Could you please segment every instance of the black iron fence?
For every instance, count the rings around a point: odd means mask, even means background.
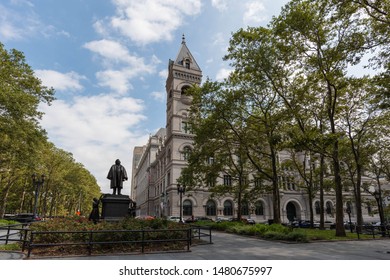
[[[0,244],[4,244],[6,245],[10,243],[21,242],[23,242],[27,235],[26,234],[28,230],[29,223],[24,223],[22,224],[16,224],[0,226]]]
[[[39,248],[60,247],[65,251],[71,247],[76,248],[77,252],[82,252],[81,248],[86,249],[86,254],[91,255],[94,250],[99,251],[103,249],[111,249],[122,246],[121,249],[125,247],[131,251],[143,253],[147,252],[168,250],[181,251],[190,251],[190,245],[208,244],[212,244],[212,239],[211,228],[196,226],[180,229],[163,229],[157,230],[153,229],[131,230],[112,230],[68,231],[33,231],[28,228],[28,224],[19,224],[0,227],[0,236],[0,240],[7,244],[10,242],[20,242],[22,246],[22,251],[27,250],[27,257],[30,257],[33,250]]]
[[[370,235],[374,238],[379,237],[390,237],[390,225],[381,225],[375,226],[377,225],[364,225],[360,227],[356,226],[352,227],[352,231],[354,231],[357,233],[358,239],[360,239],[360,235],[363,234]]]
[[[193,240],[204,241],[196,244],[212,244],[212,236],[211,227],[193,226],[191,227],[192,231],[192,239],[190,240]]]

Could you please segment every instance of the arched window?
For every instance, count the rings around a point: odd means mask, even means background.
[[[192,208],[193,210],[192,206],[192,202],[191,201],[187,199],[188,200],[183,201],[183,215],[186,216],[192,216],[193,213]]]
[[[189,69],[190,69],[190,60],[189,59],[185,59],[184,63],[186,68]]]
[[[321,210],[320,209],[320,205],[319,201],[316,201],[315,204],[315,212],[318,216],[319,215]]]
[[[191,147],[187,146],[186,145],[183,149],[183,158],[184,160],[188,160],[191,152],[192,151]]]
[[[261,201],[257,201],[255,204],[255,214],[258,215],[264,215],[264,210],[263,203]]]
[[[326,202],[326,214],[331,215],[332,213],[332,206],[331,202],[327,201],[329,202]]]
[[[223,212],[224,216],[232,216],[233,214],[233,205],[231,201],[230,200],[226,200],[224,203],[224,208]]]
[[[206,203],[205,208],[206,216],[216,216],[216,205],[214,201],[212,200],[210,200]]]
[[[241,214],[244,215],[249,215],[249,206],[247,202],[242,202],[241,209]]]
[[[181,93],[182,95],[186,95],[186,90],[187,90],[191,87],[187,85],[183,86],[181,89]]]

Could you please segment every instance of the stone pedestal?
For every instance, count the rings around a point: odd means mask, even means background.
[[[106,194],[101,198],[102,206],[102,211],[101,218],[104,220],[113,221],[120,220],[128,216],[129,215],[129,211],[131,200],[129,196],[123,195],[118,195]]]

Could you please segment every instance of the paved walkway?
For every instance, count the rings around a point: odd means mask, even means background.
[[[213,244],[207,245],[200,245],[191,247],[191,252],[135,255],[116,255],[73,257],[62,258],[60,259],[115,260],[217,260],[390,260],[390,238],[384,239],[375,239],[350,241],[322,242],[293,244],[262,240],[244,236],[240,236],[219,232],[213,232]],[[0,259],[21,259],[24,255],[16,253],[0,252]]]

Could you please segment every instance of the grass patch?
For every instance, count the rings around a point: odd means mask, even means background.
[[[304,242],[328,240],[328,241],[357,240],[358,238],[357,234],[346,231],[346,237],[335,237],[335,230],[304,229],[300,228],[291,228],[278,224],[274,224],[270,225],[266,224],[261,224],[249,225],[239,222],[217,222],[219,223],[203,221],[195,223],[196,225],[205,226],[209,226],[213,229],[236,234],[254,236],[270,240],[275,240],[304,243]],[[359,239],[372,239],[372,235],[361,234]]]
[[[19,224],[19,222],[11,220],[0,219],[0,227],[2,226],[6,226],[15,224]]]
[[[14,244],[9,244],[5,245],[5,244],[0,245],[0,250],[5,251],[19,251],[21,250],[21,246],[17,243],[12,243]]]

